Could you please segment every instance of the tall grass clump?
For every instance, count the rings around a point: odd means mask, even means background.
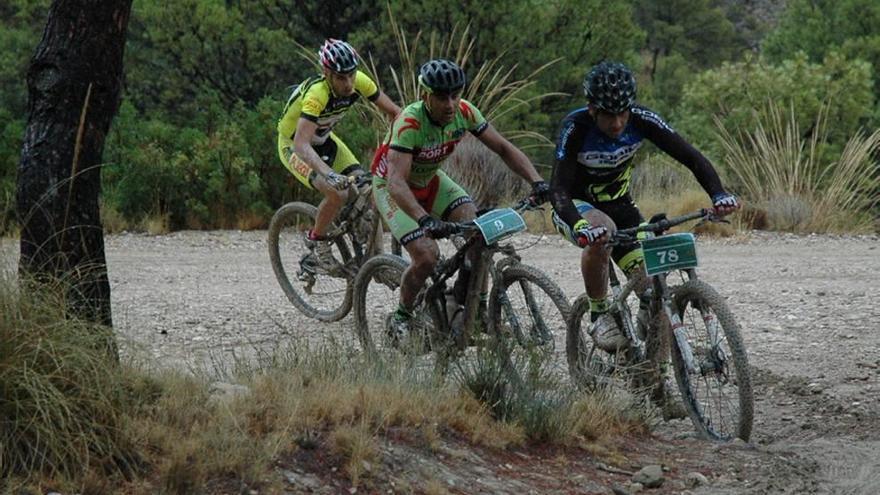
[[[425,35],[421,30],[414,33],[407,32],[396,20],[393,10],[388,4],[389,25],[395,38],[399,60],[397,64],[389,66],[393,86],[392,90],[402,107],[419,100],[421,95],[417,77],[421,64],[433,58],[445,58],[457,62],[469,76],[462,97],[475,105],[491,123],[515,122],[517,116],[542,99],[562,93],[536,92],[537,76],[561,59],[553,60],[538,67],[522,78],[516,76],[518,65],[505,66],[503,55],[483,61],[472,61],[475,39],[471,36],[469,27],[454,26],[449,33]],[[445,165],[445,171],[473,197],[479,206],[489,206],[523,195],[527,190],[527,184],[508,169],[499,157],[471,136],[467,134]],[[499,129],[506,138],[516,142],[523,149],[544,146],[552,146],[552,142],[540,133],[525,129],[506,129]],[[368,106],[372,124],[379,137],[383,136],[389,127],[388,119],[375,106]],[[379,75],[373,60],[368,64],[374,76]]]
[[[12,276],[5,272],[0,277],[0,428],[0,477],[28,478],[43,476],[74,479],[93,469],[99,469],[104,475],[129,472],[132,462],[131,440],[125,429],[126,394],[123,380],[116,364],[107,351],[108,329],[68,317],[60,292],[46,287],[20,292]]]
[[[546,356],[539,352],[515,353],[509,359],[503,356],[510,354],[481,350],[474,359],[459,362],[455,369],[455,380],[461,387],[487,406],[493,417],[500,421],[520,426],[528,440],[535,443],[573,445],[587,441],[594,441],[627,433],[646,431],[649,411],[641,406],[635,396],[613,396],[601,392],[586,393],[573,385],[553,367]]]
[[[705,191],[701,188],[691,172],[685,167],[664,153],[656,153],[648,156],[633,170],[632,194],[646,220],[659,213],[666,213],[668,217],[672,217],[693,212],[699,209],[711,206],[711,200]],[[702,223],[696,229],[694,223],[686,224],[673,230],[677,231],[693,229],[696,233],[724,236],[730,236],[735,232],[740,214],[732,217],[733,224],[721,223]]]
[[[880,166],[877,159],[880,154],[880,128],[871,133],[859,132],[851,137],[839,154],[829,149],[827,119],[829,102],[825,104],[808,133],[803,133],[792,110],[786,116],[777,104],[771,102],[767,122],[757,119],[754,129],[739,128],[731,132],[719,124],[719,133],[725,154],[726,164],[746,200],[765,212],[770,229],[800,232],[862,232],[871,230],[880,196]]]

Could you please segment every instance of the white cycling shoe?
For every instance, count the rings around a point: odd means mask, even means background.
[[[597,347],[606,352],[613,353],[619,349],[623,349],[629,346],[629,342],[617,324],[613,316],[609,313],[604,313],[599,316],[597,320],[591,323],[589,333],[593,339]]]

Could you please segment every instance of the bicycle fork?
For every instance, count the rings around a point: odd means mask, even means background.
[[[672,308],[672,304],[665,278],[666,277],[660,276],[655,277],[654,289],[659,298],[660,305],[669,322],[673,340],[672,344],[676,346],[679,350],[688,374],[694,374],[699,371],[696,365],[692,348],[688,340],[685,327],[681,319]]]

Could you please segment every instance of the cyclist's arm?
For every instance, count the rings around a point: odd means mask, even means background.
[[[577,153],[583,130],[567,119],[563,124],[557,143],[556,158],[550,183],[551,192],[550,199],[553,209],[568,226],[573,227],[581,218],[572,198],[572,191],[576,188],[583,188],[587,186],[585,178],[578,172],[584,168],[577,164]]]
[[[325,176],[333,171],[320,157],[311,145],[311,141],[315,133],[318,126],[316,122],[304,118],[300,118],[297,124],[297,128],[294,137],[294,152],[296,156],[310,166],[316,172]]]
[[[484,130],[477,135],[477,138],[491,150],[498,154],[510,169],[519,176],[531,183],[543,180],[542,178],[526,155],[518,148],[512,144],[489,124]]]
[[[657,115],[647,110],[643,110],[638,113],[634,113],[646,137],[659,148],[673,158],[687,167],[693,174],[701,186],[711,197],[725,192],[718,175],[715,169],[707,158],[689,143],[686,141]]]
[[[378,97],[374,100],[374,104],[389,117],[389,120],[393,120],[399,114],[401,110],[399,106],[394,103],[385,93],[380,91]]]
[[[413,194],[407,181],[409,177],[412,165],[413,154],[393,149],[389,149],[387,158],[388,164],[388,171],[386,177],[388,184],[389,193],[392,198],[403,211],[413,219],[418,219],[428,214],[418,202]]]

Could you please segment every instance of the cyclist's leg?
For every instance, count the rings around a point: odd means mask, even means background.
[[[323,178],[313,172],[310,177],[311,184],[325,196],[318,206],[314,233],[317,238],[323,236],[344,205],[348,195],[348,190],[341,191],[332,186]],[[346,175],[360,168],[357,159],[341,139],[331,132],[326,142],[314,149],[319,155],[335,172]]]
[[[314,229],[310,235],[317,240],[323,236],[345,202],[347,191],[340,191],[329,185],[324,178],[317,175],[308,164],[298,158],[293,151],[293,143],[291,139],[279,138],[279,154],[286,168],[308,189],[317,190],[322,193],[323,197],[317,208]],[[336,172],[341,173],[348,173],[353,170],[361,168],[353,154],[348,148],[335,134],[331,133],[323,144],[313,147],[322,160]]]
[[[627,243],[615,246],[611,252],[611,256],[615,263],[624,273],[628,279],[637,278],[635,290],[640,296],[648,288],[648,281],[644,271],[644,258],[642,249],[638,243]],[[596,204],[596,208],[600,209],[610,217],[618,228],[623,229],[636,227],[645,221],[629,193],[626,193],[621,197],[611,201]]]
[[[581,272],[588,297],[593,301],[603,301],[607,297],[608,283],[608,273],[610,252],[604,244],[596,244],[583,249],[581,255]],[[590,222],[594,226],[605,226],[611,234],[616,230],[615,222],[607,215],[596,207],[584,201],[575,199],[574,203],[582,217]],[[570,227],[554,212],[552,218],[554,224],[558,232],[571,243],[579,247],[576,239]],[[591,308],[593,313],[597,309],[595,302]]]
[[[476,218],[476,208],[472,200],[464,189],[456,183],[441,170],[437,173],[439,180],[439,186],[437,195],[433,202],[430,212],[434,216],[441,219],[456,222],[465,222]],[[456,303],[463,305],[467,296],[467,288],[471,272],[470,267],[465,265],[460,270],[452,291]],[[478,249],[471,249],[468,254],[471,266],[476,266],[478,254]],[[487,287],[482,287],[481,294],[487,294]]]
[[[419,290],[433,271],[439,257],[439,250],[436,241],[425,236],[417,221],[405,213],[395,202],[388,191],[387,182],[383,179],[374,176],[373,183],[373,195],[376,207],[384,222],[389,228],[393,237],[397,239],[410,256],[411,262],[409,266],[405,271],[401,282],[400,309],[405,312],[411,312],[414,302]],[[439,181],[432,181],[426,189],[426,195],[430,197],[430,190],[433,183],[435,191]],[[416,198],[421,201],[422,191],[415,189]]]

